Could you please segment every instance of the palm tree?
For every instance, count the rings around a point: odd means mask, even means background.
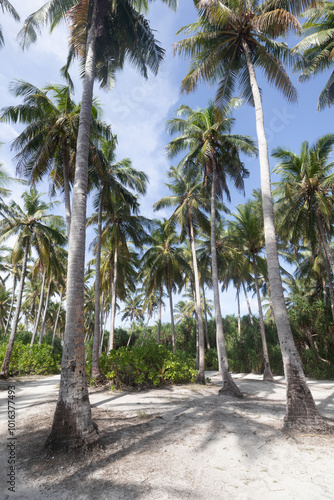
[[[135,9],[142,7],[142,2],[134,0],[114,1],[91,0],[87,2],[76,0],[50,0],[37,11],[27,18],[21,34],[24,45],[36,39],[36,30],[41,24],[50,23],[52,28],[65,18],[69,21],[71,40],[70,56],[78,55],[84,64],[84,74],[76,153],[75,177],[72,201],[72,214],[67,277],[67,296],[65,342],[62,361],[62,374],[60,386],[60,394],[56,408],[52,430],[47,443],[52,448],[80,447],[98,440],[96,428],[92,421],[86,380],[84,346],[84,282],[85,236],[89,146],[91,115],[94,81],[97,77],[104,87],[114,75],[116,70],[121,68],[126,56],[146,78],[148,67],[156,74],[163,56],[163,51],[157,43],[146,19]],[[166,1],[170,4],[175,4],[174,0]]]
[[[8,0],[0,0],[0,6],[3,12],[7,11],[16,21],[19,21],[20,20],[20,16],[12,5]],[[0,26],[0,47],[4,45],[4,37],[2,32],[2,28]]]
[[[199,369],[196,381],[205,385],[205,358],[204,335],[203,319],[201,305],[200,284],[195,242],[195,232],[197,227],[204,229],[209,226],[208,220],[202,210],[203,209],[208,211],[210,203],[203,187],[202,178],[201,174],[196,167],[188,169],[183,173],[180,167],[176,168],[171,167],[168,176],[172,182],[165,184],[174,195],[165,197],[153,205],[155,210],[171,206],[176,207],[171,217],[171,221],[175,221],[181,226],[181,242],[187,233],[191,249],[192,259],[192,270],[194,278],[194,287],[196,318],[199,335]]]
[[[167,125],[169,133],[181,132],[180,136],[171,140],[166,149],[171,158],[183,150],[189,150],[179,165],[187,169],[194,160],[204,169],[204,185],[211,184],[211,202],[210,206],[211,222],[211,246],[212,270],[217,336],[219,340],[218,351],[221,357],[223,385],[219,394],[230,393],[240,396],[240,392],[233,380],[229,372],[221,314],[219,295],[216,243],[216,198],[224,194],[230,198],[227,180],[232,180],[236,188],[243,189],[243,179],[248,173],[239,158],[239,150],[247,153],[256,151],[250,138],[230,133],[233,122],[231,115],[233,109],[241,104],[239,99],[233,99],[222,109],[216,108],[212,102],[206,109],[193,110],[187,106],[181,106],[178,111],[178,116],[168,121]]]
[[[264,367],[263,380],[274,381],[271,370],[267,345],[261,300],[258,275],[259,261],[262,259],[260,255],[264,248],[263,220],[262,213],[256,210],[256,204],[253,200],[243,205],[239,205],[232,221],[230,225],[233,239],[238,250],[249,259],[249,263],[251,264],[253,269],[254,281],[257,298],[260,323],[260,330],[262,342],[264,362]]]
[[[49,176],[50,194],[54,195],[57,189],[63,190],[68,235],[70,234],[71,212],[70,192],[74,177],[75,151],[78,129],[80,105],[76,105],[72,98],[70,86],[66,85],[50,84],[40,89],[28,82],[21,80],[16,80],[10,84],[10,92],[16,97],[23,98],[23,104],[7,106],[1,110],[0,121],[27,124],[25,128],[12,143],[11,148],[18,152],[15,157],[17,173],[27,178],[31,185],[35,185],[47,175]],[[103,112],[95,99],[92,110],[92,134],[109,138],[111,135],[109,127],[99,120]]]
[[[301,72],[299,79],[302,82],[308,81],[311,77],[328,69],[333,65],[333,61],[334,37],[333,33],[334,23],[334,4],[330,1],[318,2],[317,8],[308,10],[301,32],[304,37],[293,49],[293,53],[301,53],[301,58],[296,65],[296,70]],[[334,103],[334,72],[333,70],[319,97],[318,104],[318,111],[330,106]]]
[[[159,288],[165,285],[169,299],[172,334],[173,353],[176,353],[176,346],[173,305],[173,291],[182,287],[183,283],[182,275],[184,271],[189,271],[189,267],[182,254],[182,250],[178,245],[179,239],[172,224],[165,220],[161,221],[154,221],[154,228],[151,233],[150,243],[151,244],[142,257],[143,267],[150,271],[145,274],[144,287],[149,290],[148,283],[151,283],[152,288],[157,284]]]
[[[121,320],[131,319],[131,331],[128,339],[127,346],[131,345],[130,344],[134,329],[135,323],[137,321],[143,320],[143,309],[142,294],[133,294],[128,297],[124,302],[124,307],[122,311],[123,314]]]
[[[285,374],[287,382],[287,409],[285,419],[285,427],[324,427],[324,422],[316,409],[314,401],[306,382],[299,356],[293,339],[285,303],[279,265],[270,181],[269,155],[264,125],[262,101],[254,67],[261,67],[270,83],[276,86],[289,101],[296,101],[297,93],[281,61],[288,63],[292,62],[291,54],[286,44],[276,40],[292,30],[301,28],[297,18],[306,8],[317,5],[315,0],[296,0],[292,2],[265,0],[260,3],[249,0],[210,0],[196,3],[199,13],[199,20],[180,31],[195,32],[195,35],[178,42],[176,49],[179,53],[191,55],[192,59],[190,69],[182,84],[183,91],[192,91],[201,79],[219,83],[216,98],[219,103],[225,102],[233,95],[238,84],[243,97],[255,106],[256,123],[259,149],[265,237],[271,295],[283,357]]]
[[[22,268],[15,313],[13,320],[11,332],[5,357],[2,366],[0,377],[7,378],[8,374],[10,360],[14,344],[20,313],[27,265],[29,253],[32,245],[39,255],[44,255],[50,251],[50,241],[54,241],[60,244],[64,244],[64,238],[59,234],[57,230],[53,229],[52,224],[58,226],[61,219],[59,216],[46,214],[53,207],[55,203],[45,203],[40,199],[42,195],[33,189],[29,192],[23,193],[24,209],[13,201],[10,203],[11,216],[0,221],[0,231],[2,240],[7,239],[12,236],[18,235],[13,249],[12,260],[14,264],[22,259]]]
[[[145,194],[148,179],[145,173],[138,171],[132,167],[131,162],[128,157],[116,163],[115,151],[118,138],[114,137],[112,141],[101,140],[101,151],[98,151],[100,162],[100,168],[95,171],[95,179],[91,175],[93,183],[97,185],[98,191],[95,204],[98,209],[97,224],[96,251],[95,297],[95,315],[94,338],[92,357],[92,377],[96,378],[100,376],[99,358],[99,352],[100,340],[99,336],[100,328],[100,264],[102,233],[102,213],[104,208],[108,210],[108,204],[113,204],[113,197],[122,197],[123,203],[135,202],[133,195],[126,190],[124,186],[128,186],[133,189],[135,189],[141,194]],[[110,334],[110,347],[112,348],[113,343],[116,299],[115,297],[115,304],[112,310],[112,326]],[[93,215],[87,223],[94,222],[96,218]],[[117,261],[114,269],[117,269]],[[117,273],[115,273],[115,279],[117,279]]]
[[[334,134],[327,134],[317,140],[311,147],[307,141],[303,142],[299,155],[289,150],[282,148],[276,148],[272,155],[280,161],[273,171],[281,176],[276,189],[280,234],[291,241],[295,245],[303,244],[311,246],[314,254],[316,253],[316,247],[320,245],[326,266],[327,280],[330,291],[332,315],[334,321],[334,292],[332,283],[334,274],[334,261],[328,239],[332,231],[334,175],[333,171],[334,162],[329,160],[334,147]]]

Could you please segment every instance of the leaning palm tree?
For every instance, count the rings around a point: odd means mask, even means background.
[[[177,43],[176,50],[180,53],[192,56],[190,69],[182,84],[183,91],[192,91],[200,80],[218,82],[218,88],[216,98],[219,103],[225,102],[235,93],[238,84],[243,97],[255,105],[256,125],[258,138],[266,249],[271,295],[283,357],[285,374],[287,382],[287,409],[285,419],[285,427],[324,427],[324,422],[317,410],[311,393],[307,385],[298,353],[293,338],[285,304],[278,257],[270,179],[269,155],[265,130],[261,95],[256,76],[255,68],[261,68],[270,83],[276,86],[289,101],[296,101],[297,93],[282,63],[292,63],[291,54],[286,44],[277,40],[293,29],[300,30],[300,25],[296,17],[302,13],[305,8],[318,5],[315,0],[297,0],[293,1],[277,0],[265,0],[261,3],[250,0],[205,0],[196,2],[200,20],[180,30],[194,35]]]
[[[0,0],[0,7],[4,13],[6,10],[16,21],[20,21],[20,17],[16,10],[8,0]],[[4,37],[2,32],[2,28],[0,26],[0,47],[4,45]]]
[[[64,244],[65,238],[56,230],[51,225],[59,225],[61,218],[47,213],[54,205],[54,203],[45,203],[40,199],[42,195],[33,189],[29,192],[25,192],[22,196],[24,200],[24,210],[13,201],[10,205],[11,212],[11,216],[0,221],[0,232],[2,240],[17,235],[12,254],[12,261],[15,263],[22,259],[22,265],[21,278],[18,291],[16,308],[13,320],[11,332],[6,353],[3,362],[0,377],[7,378],[8,374],[10,360],[13,348],[18,325],[22,300],[28,257],[32,245],[40,255],[44,255],[50,252],[51,242],[55,241],[60,244]]]
[[[175,221],[181,226],[181,242],[186,236],[188,237],[192,256],[192,270],[194,278],[194,287],[196,318],[199,335],[199,369],[196,381],[205,385],[205,358],[204,335],[203,318],[201,304],[200,284],[195,241],[195,232],[198,227],[204,229],[209,227],[209,222],[203,210],[209,211],[210,202],[203,188],[202,175],[194,165],[194,168],[189,168],[183,173],[180,167],[176,168],[172,167],[168,173],[171,182],[165,184],[174,195],[165,197],[154,204],[154,209],[158,210],[163,208],[172,206],[176,207],[170,219],[171,221]]]
[[[318,2],[317,8],[311,9],[307,12],[307,16],[303,24],[301,32],[305,38],[294,47],[293,51],[302,55],[295,68],[297,72],[301,71],[299,79],[302,82],[308,81],[312,77],[331,68],[333,64],[334,36],[334,6],[332,1]],[[318,105],[318,110],[321,110],[334,104],[334,70],[330,76],[319,96]]]
[[[299,154],[281,147],[275,149],[272,156],[279,161],[274,171],[280,176],[275,192],[278,196],[277,205],[277,212],[281,237],[288,238],[292,244],[297,245],[302,244],[306,246],[309,245],[315,255],[318,245],[322,250],[330,293],[332,316],[334,321],[334,292],[333,288],[334,260],[329,242],[332,230],[333,208],[334,198],[333,194],[334,186],[334,162],[329,160],[334,148],[334,134],[327,134],[319,139],[311,147],[307,141],[303,142]]]
[[[69,22],[70,38],[70,56],[77,55],[84,65],[83,85],[76,152],[75,177],[72,202],[71,232],[69,241],[65,343],[63,351],[60,391],[51,433],[48,439],[48,445],[52,448],[80,447],[98,440],[96,428],[92,421],[87,387],[84,350],[84,280],[86,212],[88,177],[89,141],[94,81],[97,77],[103,86],[110,83],[116,71],[122,67],[126,57],[146,77],[149,68],[156,74],[163,56],[163,51],[157,42],[147,20],[138,10],[143,6],[147,7],[148,3],[135,0],[91,0],[87,1],[71,0],[49,0],[37,11],[28,17],[21,32],[23,45],[36,40],[36,29],[47,22],[53,29],[63,18]],[[176,4],[173,0],[165,0],[169,4]]]
[[[221,358],[223,386],[219,394],[230,393],[240,396],[240,392],[229,372],[220,305],[218,279],[218,272],[216,242],[216,198],[224,194],[230,199],[228,180],[232,181],[236,188],[243,189],[243,179],[248,173],[239,157],[240,150],[246,153],[254,153],[255,150],[251,138],[230,133],[234,121],[231,115],[233,109],[240,105],[240,99],[232,99],[223,109],[219,109],[211,102],[207,108],[194,110],[187,106],[181,106],[177,113],[177,117],[170,119],[167,123],[167,129],[172,134],[177,132],[181,134],[170,141],[166,148],[169,156],[173,157],[185,149],[187,153],[178,164],[187,171],[195,160],[204,172],[204,185],[211,187],[210,209],[211,221],[211,243],[212,275],[217,333],[218,351]]]

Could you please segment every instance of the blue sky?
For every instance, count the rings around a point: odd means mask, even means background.
[[[148,17],[159,41],[166,51],[165,59],[157,77],[150,75],[147,82],[128,65],[117,77],[115,88],[108,91],[101,91],[96,83],[95,90],[104,110],[104,120],[111,125],[118,138],[117,158],[130,157],[135,168],[145,171],[149,175],[150,183],[147,195],[141,199],[141,213],[149,218],[167,215],[164,211],[153,213],[152,204],[168,193],[164,184],[170,163],[164,152],[164,147],[170,139],[165,130],[165,121],[173,116],[180,104],[186,104],[194,108],[207,106],[209,99],[214,98],[215,88],[205,84],[200,85],[195,93],[185,95],[180,93],[181,80],[186,73],[189,61],[173,55],[173,45],[178,38],[175,34],[179,28],[195,20],[196,13],[191,0],[180,0],[180,7],[174,13],[159,1],[153,3]],[[21,23],[17,23],[5,14],[1,14],[1,24],[5,38],[5,46],[0,53],[1,66],[0,81],[1,108],[18,102],[8,91],[10,82],[15,79],[22,79],[42,88],[48,83],[63,83],[59,71],[65,62],[67,53],[67,33],[65,24],[61,25],[51,35],[44,29],[38,42],[24,51],[19,47],[16,36],[24,19],[43,4],[45,0],[31,0],[27,2],[11,0],[21,17]],[[277,91],[266,84],[265,78],[259,72],[258,77],[262,91],[269,151],[278,145],[286,147],[298,152],[303,141],[307,140],[312,143],[321,136],[332,131],[333,110],[316,111],[318,96],[329,75],[322,75],[305,84],[299,84],[296,74],[291,76],[299,94],[299,104],[289,105]],[[7,144],[0,150],[0,159],[8,172],[14,175],[15,167],[9,145],[23,127],[0,123],[0,141]],[[244,160],[251,176],[246,181],[246,197],[232,190],[232,203],[231,208],[251,196],[252,191],[260,186],[260,179],[258,159]],[[254,109],[246,105],[236,111],[234,132],[256,137]],[[235,292],[232,288],[222,295],[222,315],[236,311]],[[73,67],[72,76],[75,81],[77,102],[81,97],[81,85],[77,68]],[[23,187],[15,187],[13,197],[19,202]],[[47,184],[40,184],[38,190],[47,193]],[[289,40],[290,47],[298,41],[294,37]],[[242,304],[242,312],[246,313],[246,304]],[[273,159],[270,167],[275,168]],[[88,233],[87,245],[91,238]]]

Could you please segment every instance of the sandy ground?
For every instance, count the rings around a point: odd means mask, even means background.
[[[285,384],[281,377],[275,383],[263,382],[259,376],[238,374],[234,377],[245,397],[239,400],[217,396],[220,380],[216,372],[211,372],[208,386],[171,386],[156,390],[121,392],[93,389],[90,397],[94,419],[99,428],[101,445],[83,456],[76,454],[45,456],[42,449],[51,427],[57,394],[58,377],[40,378],[34,381],[15,382],[16,390],[15,493],[8,490],[7,478],[10,447],[3,445],[0,456],[1,499],[30,500],[224,500],[334,499],[334,435],[323,436],[308,434],[287,435],[281,431],[285,407]],[[320,412],[334,423],[334,381],[311,381],[309,383]],[[7,383],[2,383],[0,394],[0,434],[4,445],[8,444],[7,407]]]

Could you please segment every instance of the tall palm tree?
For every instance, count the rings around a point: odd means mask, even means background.
[[[121,68],[126,58],[146,77],[148,68],[156,73],[163,56],[163,51],[159,46],[147,21],[136,8],[147,7],[148,3],[135,0],[91,0],[87,1],[71,0],[50,0],[38,10],[28,17],[21,32],[22,41],[24,45],[36,39],[36,28],[46,23],[50,24],[53,29],[63,18],[69,21],[71,53],[79,56],[84,66],[83,84],[76,153],[75,177],[72,202],[72,213],[67,280],[67,296],[65,342],[62,361],[62,374],[60,386],[60,394],[55,413],[52,431],[48,439],[48,445],[54,448],[79,447],[94,442],[98,439],[96,428],[92,421],[86,380],[84,346],[84,282],[85,236],[88,171],[90,124],[94,82],[96,77],[105,86],[115,74],[116,69]],[[176,4],[173,0],[166,0],[168,4]]]
[[[98,191],[95,201],[95,205],[98,209],[97,224],[96,251],[95,296],[95,315],[94,338],[92,357],[92,377],[96,378],[100,376],[99,360],[99,351],[100,341],[99,337],[100,327],[100,264],[102,233],[102,217],[103,209],[108,209],[108,204],[113,205],[113,197],[122,197],[122,203],[135,203],[133,195],[126,190],[125,186],[135,189],[141,194],[145,194],[148,178],[144,172],[138,171],[132,167],[131,162],[128,158],[116,162],[116,156],[115,151],[118,137],[114,137],[111,141],[101,140],[101,149],[98,153],[99,157],[99,168],[92,172],[95,176],[91,175],[93,183],[97,185]],[[112,348],[114,332],[115,310],[115,305],[112,310],[112,328],[110,334],[110,347]],[[93,215],[88,223],[93,221],[97,218]],[[117,280],[117,274],[115,274],[115,280]],[[117,266],[116,261],[115,271]]]
[[[143,320],[144,316],[143,315],[143,303],[141,294],[133,294],[128,296],[124,303],[124,307],[122,311],[123,314],[121,318],[123,322],[123,320],[130,319],[131,321],[131,329],[127,344],[128,347],[131,341],[136,321]]]
[[[40,199],[42,195],[34,189],[28,192],[23,193],[24,210],[12,200],[10,207],[12,212],[11,216],[0,221],[0,232],[2,240],[6,239],[17,234],[17,238],[13,249],[12,258],[13,264],[22,259],[22,265],[21,278],[18,291],[16,308],[13,320],[12,327],[7,349],[2,366],[0,377],[7,378],[8,376],[9,365],[14,343],[19,320],[21,306],[27,265],[29,253],[32,245],[39,255],[44,255],[50,251],[50,242],[55,241],[60,244],[64,244],[64,237],[56,230],[52,226],[53,223],[56,227],[61,219],[61,217],[46,213],[54,206],[54,203],[45,203]]]
[[[153,205],[155,210],[172,206],[176,207],[171,217],[171,221],[175,221],[181,226],[181,242],[187,234],[188,237],[192,256],[192,270],[194,277],[194,286],[196,318],[199,335],[199,369],[196,381],[205,385],[205,356],[204,335],[203,318],[201,304],[200,284],[195,241],[195,232],[197,227],[204,229],[209,226],[208,220],[202,209],[208,211],[210,206],[210,202],[203,188],[202,176],[196,167],[187,169],[183,174],[180,165],[177,169],[172,166],[167,176],[171,179],[171,183],[165,183],[173,195],[165,197]]]
[[[142,260],[145,268],[150,270],[145,275],[144,285],[146,289],[149,281],[152,285],[156,283],[160,286],[165,286],[169,299],[172,336],[173,352],[176,353],[176,344],[174,318],[173,303],[173,293],[178,287],[181,288],[183,284],[183,271],[189,271],[189,267],[182,254],[182,250],[178,245],[179,239],[177,234],[173,225],[164,219],[163,221],[154,221],[155,227],[151,233],[150,246],[143,255]]]
[[[211,242],[212,276],[214,296],[217,336],[222,367],[222,379],[223,385],[219,394],[230,393],[240,396],[240,392],[229,372],[220,306],[216,244],[216,198],[225,194],[229,200],[228,180],[232,181],[236,188],[243,189],[243,178],[248,174],[239,157],[239,150],[248,153],[256,151],[250,138],[230,133],[233,122],[231,115],[234,108],[240,105],[240,100],[234,98],[223,109],[219,109],[211,102],[207,108],[194,110],[187,106],[181,106],[178,111],[178,116],[168,121],[167,128],[170,133],[182,132],[179,136],[173,139],[166,148],[170,158],[182,151],[189,150],[178,165],[187,170],[193,161],[197,161],[204,171],[204,185],[211,185],[211,202],[210,206],[211,224]]]
[[[308,81],[311,77],[332,67],[333,63],[334,36],[333,32],[334,26],[334,4],[330,1],[318,2],[317,8],[308,10],[301,32],[304,37],[293,49],[293,53],[300,53],[302,56],[296,65],[296,71],[301,71],[299,79],[302,82]],[[318,105],[318,110],[321,110],[334,104],[334,70],[330,76],[319,96]]]
[[[260,324],[260,330],[262,342],[264,363],[264,368],[263,379],[269,381],[274,381],[271,370],[265,331],[265,327],[262,308],[258,276],[259,262],[261,259],[261,254],[264,248],[263,220],[262,213],[256,210],[256,205],[252,200],[244,205],[239,205],[236,212],[233,214],[234,218],[231,222],[230,226],[232,231],[232,237],[239,251],[247,257],[253,269],[254,281],[258,305]]]
[[[20,21],[20,17],[16,10],[8,0],[0,0],[0,6],[3,12],[7,11],[16,21]],[[0,47],[4,45],[4,37],[2,32],[2,28],[0,26]]]
[[[277,40],[292,30],[300,30],[300,25],[296,17],[308,7],[317,6],[316,0],[296,0],[292,2],[283,0],[265,0],[261,3],[250,0],[211,0],[196,3],[199,13],[199,20],[180,31],[196,34],[178,43],[176,49],[179,53],[191,55],[192,59],[189,71],[182,84],[183,90],[192,91],[200,80],[218,82],[217,101],[221,103],[227,101],[234,93],[238,84],[243,97],[255,105],[256,125],[258,138],[266,249],[271,295],[283,357],[285,374],[287,382],[287,409],[285,419],[285,427],[324,427],[324,422],[317,410],[311,393],[307,385],[298,353],[293,339],[285,303],[279,265],[270,181],[269,155],[264,125],[262,101],[255,70],[256,66],[261,68],[269,82],[277,87],[289,101],[296,101],[297,93],[282,63],[292,63],[291,54],[286,44]]]
[[[330,290],[332,316],[334,321],[334,292],[333,288],[334,260],[329,243],[329,238],[332,232],[334,175],[334,162],[329,160],[334,148],[334,134],[327,134],[319,139],[311,147],[307,141],[303,142],[299,155],[284,148],[276,148],[273,153],[273,157],[278,159],[279,163],[274,170],[280,177],[275,193],[277,194],[278,217],[281,235],[289,238],[291,243],[295,245],[303,244],[311,246],[314,254],[316,253],[316,247],[320,245],[326,266],[327,280]]]

